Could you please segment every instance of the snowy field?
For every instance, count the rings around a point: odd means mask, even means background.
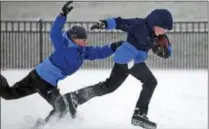
[[[158,85],[154,94],[151,102],[149,115],[150,119],[158,123],[158,129],[176,129],[180,128],[185,129],[207,129],[207,108],[208,76],[207,71],[175,71],[171,70],[164,71],[152,70],[158,81]],[[140,127],[135,127],[130,124],[132,113],[141,90],[141,83],[131,76],[129,76],[123,85],[115,92],[106,96],[96,98],[78,108],[78,118],[75,120],[71,120],[68,116],[63,120],[44,129],[103,129],[107,128],[116,129],[140,129]],[[1,99],[1,129],[29,129],[35,119],[45,117],[51,109],[47,102],[41,98],[38,94],[36,94],[18,100],[8,101]],[[96,71],[91,70],[85,71],[79,71],[79,72],[59,83],[62,94],[104,80],[109,76],[110,71]],[[2,74],[7,77],[10,85],[14,84],[17,81],[25,76],[29,72],[26,70],[24,71],[2,71]]]

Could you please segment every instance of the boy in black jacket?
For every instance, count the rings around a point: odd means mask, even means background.
[[[142,128],[152,129],[157,127],[156,123],[149,121],[147,116],[149,104],[157,84],[157,80],[152,73],[145,63],[148,56],[148,52],[151,50],[157,55],[163,58],[169,58],[172,53],[172,48],[169,40],[166,34],[167,31],[173,29],[173,19],[171,14],[168,10],[164,9],[156,9],[149,14],[146,18],[140,18],[124,19],[119,17],[117,18],[112,18],[104,20],[101,20],[92,26],[91,29],[118,29],[127,32],[128,36],[126,41],[116,50],[114,58],[115,63],[109,78],[102,82],[97,83],[97,84],[80,89],[71,93],[67,93],[66,96],[73,96],[73,106],[74,108],[73,113],[76,113],[77,106],[82,104],[94,97],[99,96],[105,95],[114,91],[122,84],[129,74],[133,75],[136,78],[142,82],[142,90],[139,97],[135,107],[131,122],[134,125],[144,127]],[[130,69],[127,65],[134,61],[134,64]]]

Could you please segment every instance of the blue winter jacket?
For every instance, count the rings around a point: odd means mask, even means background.
[[[126,42],[121,45],[115,52],[114,61],[117,63],[123,64],[127,63],[133,59],[135,63],[139,63],[143,62],[147,59],[149,50],[153,47],[154,43],[156,37],[154,36],[153,27],[157,26],[170,30],[173,28],[173,20],[171,15],[169,11],[165,9],[157,9],[153,11],[145,18],[136,18],[124,19],[120,17],[106,19],[107,27],[106,29],[118,29],[127,32],[127,38]],[[170,44],[169,44],[168,48],[167,48],[170,53],[170,56],[172,53],[172,48]]]
[[[54,22],[51,29],[50,35],[51,41],[55,49],[55,51],[46,59],[36,67],[36,71],[40,77],[49,83],[54,86],[57,86],[58,81],[61,80],[74,73],[80,68],[83,63],[84,60],[88,60],[103,59],[112,55],[113,53],[112,49],[111,49],[109,44],[105,45],[101,47],[97,46],[93,46],[81,47],[77,45],[68,37],[66,32],[62,32],[62,29],[66,21],[66,17],[61,15],[59,15]]]

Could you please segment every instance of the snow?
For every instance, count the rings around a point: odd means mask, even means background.
[[[207,129],[207,115],[208,113],[207,108],[208,102],[207,98],[208,90],[208,76],[207,71],[202,70],[200,71],[167,70],[162,71],[158,70],[152,70],[158,81],[158,85],[154,93],[150,106],[148,115],[151,120],[157,122],[159,129],[174,129],[178,128],[187,129]],[[102,97],[98,97],[91,100],[78,108],[78,119],[73,120],[68,116],[63,120],[45,128],[46,129],[99,129],[109,128],[120,129],[124,128],[139,129],[141,127],[136,127],[130,124],[132,114],[141,89],[141,83],[130,75],[117,91],[108,95]],[[45,117],[51,109],[51,106],[37,94],[35,94],[21,99],[8,101],[1,99],[1,129],[27,129],[33,124],[36,119]],[[110,70],[80,70],[75,74],[58,83],[62,94],[105,80],[105,78],[109,76]],[[6,70],[1,73],[6,77],[11,85],[23,78],[30,70]]]

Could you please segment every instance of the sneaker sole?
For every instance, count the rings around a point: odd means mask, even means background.
[[[145,129],[156,129],[157,127],[156,123],[155,123],[148,121],[143,121],[132,119],[131,124],[137,126],[139,126]]]

